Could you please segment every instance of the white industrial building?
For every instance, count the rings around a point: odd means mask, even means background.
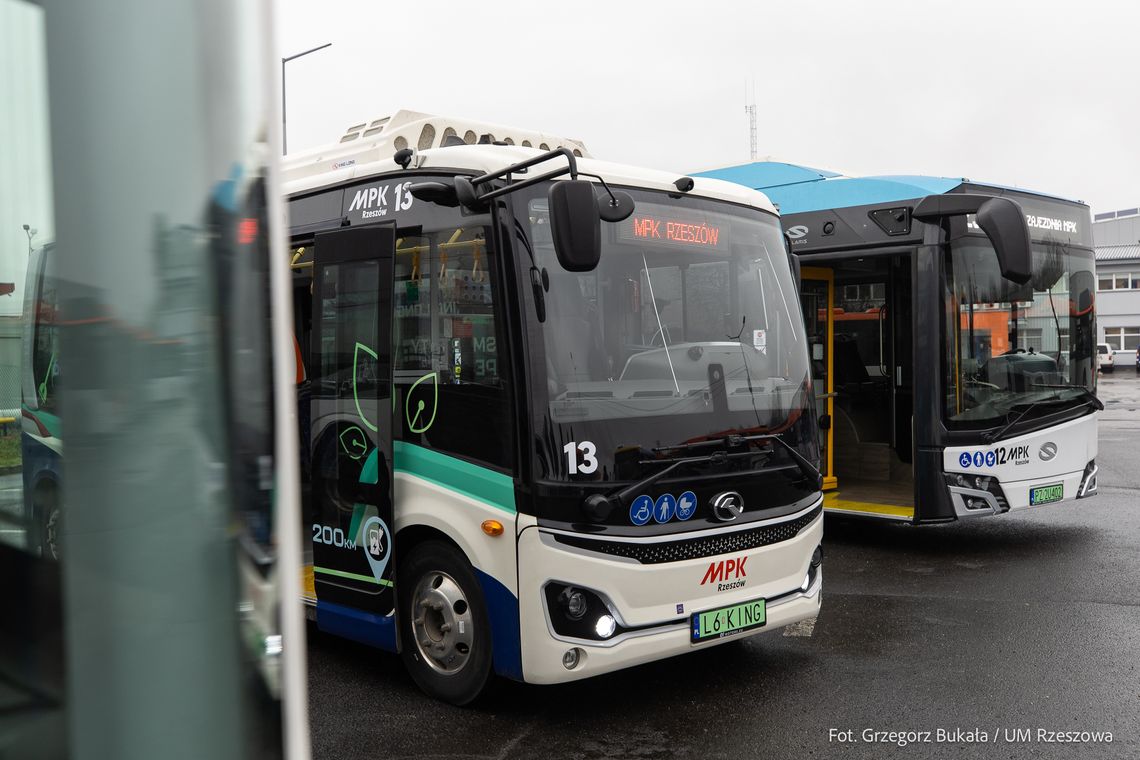
[[[1099,341],[1109,343],[1118,353],[1115,360],[1116,367],[1131,367],[1135,365],[1135,354],[1140,341],[1140,207],[1117,211],[1095,214],[1093,228],[1098,281],[1097,296],[1097,316]]]

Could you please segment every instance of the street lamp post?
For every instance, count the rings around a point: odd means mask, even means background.
[[[28,250],[29,256],[33,253],[32,238],[39,232],[35,228],[31,228],[29,224],[23,224],[22,226],[28,238]]]
[[[282,87],[282,152],[284,156],[287,152],[286,123],[286,98],[285,75],[285,64],[288,62],[317,51],[332,46],[330,42],[281,59],[282,71],[281,81]]]

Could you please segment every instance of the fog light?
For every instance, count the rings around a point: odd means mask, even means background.
[[[967,501],[967,508],[973,510],[982,509],[988,507],[985,501],[980,499],[970,498]]]
[[[812,567],[819,567],[822,562],[823,556],[822,546],[818,545],[813,552],[810,562]]]
[[[581,650],[575,647],[570,649],[565,652],[562,658],[562,663],[565,668],[572,671],[580,662]]]
[[[583,593],[570,587],[566,587],[560,594],[559,599],[565,614],[569,619],[574,621],[582,619],[586,612],[588,607],[587,601]]]
[[[988,490],[990,478],[983,476],[975,476],[975,485],[978,490]]]
[[[809,570],[809,573],[805,575],[805,577],[801,585],[800,589],[802,592],[806,592],[810,586],[811,580],[811,574]]]
[[[616,623],[613,617],[609,613],[599,617],[595,624],[595,632],[599,638],[606,639],[613,635],[616,628]]]
[[[968,479],[965,475],[959,474],[956,477],[956,482],[959,487],[965,488],[969,488],[969,483]]]

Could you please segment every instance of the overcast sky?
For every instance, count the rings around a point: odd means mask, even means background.
[[[331,41],[332,47],[287,64],[289,147],[294,151],[336,141],[349,125],[405,108],[514,125],[582,139],[596,157],[683,173],[749,161],[748,121],[744,108],[753,78],[758,109],[758,153],[765,157],[853,174],[933,174],[1010,184],[1084,200],[1097,212],[1140,205],[1140,2],[1098,0],[1069,2],[817,0],[813,2],[637,1],[578,2],[330,0],[282,0],[277,15],[282,56]]]

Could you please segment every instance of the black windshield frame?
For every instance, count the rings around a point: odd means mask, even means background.
[[[536,492],[575,493],[574,506],[565,510],[545,508],[536,497],[534,509],[545,515],[565,511],[568,521],[584,494],[626,484],[654,471],[651,465],[619,476],[612,469],[603,477],[576,479],[556,470],[551,452],[557,453],[563,440],[555,444],[550,427],[551,394],[547,382],[548,372],[545,327],[536,317],[534,290],[530,286],[531,257],[526,248],[528,242],[535,251],[539,269],[546,268],[549,277],[558,277],[552,249],[545,251],[531,239],[529,204],[536,199],[545,199],[547,185],[510,195],[510,209],[514,213],[512,243],[520,316],[527,370],[530,446],[524,448],[529,480]],[[649,191],[642,188],[622,187],[644,201],[649,197],[653,204],[665,204],[680,210],[707,205],[718,212],[770,224],[774,234],[768,255],[781,274],[791,320],[785,320],[787,329],[799,334],[807,385],[791,403],[798,411],[790,422],[776,430],[809,461],[819,463],[814,405],[810,403],[811,386],[807,347],[799,314],[798,289],[779,231],[779,217],[759,208],[700,197],[686,197],[673,193]],[[803,478],[789,456],[780,453],[760,455],[770,459],[771,471],[779,471],[777,478],[795,482],[790,493],[774,494],[771,499],[755,500],[756,506],[791,508],[816,491],[797,482]],[[722,426],[709,425],[697,435],[690,431],[679,431],[674,440],[664,440],[656,434],[639,443],[649,447],[664,443],[673,444],[735,432],[754,432],[759,427],[753,415],[751,423]],[[709,488],[730,478],[731,473],[689,471],[679,476],[684,480],[705,482]],[[749,479],[766,477],[759,467],[747,470]],[[603,240],[618,234],[603,221]],[[605,420],[606,424],[622,425],[622,419]],[[542,294],[548,305],[555,292]],[[731,332],[741,332],[739,322]],[[748,326],[747,335],[752,335],[752,326]],[[575,441],[580,426],[575,425]],[[551,312],[546,320],[556,318]]]
[[[1001,279],[991,242],[976,233],[952,238],[942,257],[943,306],[939,344],[941,360],[941,419],[947,429],[956,433],[990,431],[1006,426],[1007,421],[1020,415],[1020,421],[1006,432],[1016,435],[1089,412],[1086,391],[1096,391],[1095,264],[1092,248],[1057,239],[1033,240],[1034,277],[1023,287]]]

